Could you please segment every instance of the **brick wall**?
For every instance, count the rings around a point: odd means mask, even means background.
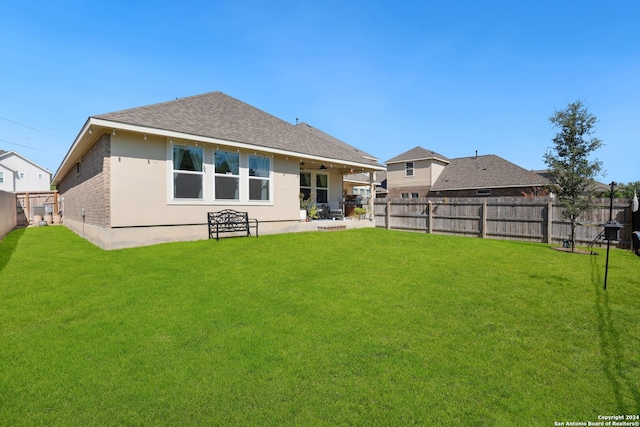
[[[75,221],[82,222],[82,209],[85,209],[84,223],[105,228],[110,226],[110,134],[102,134],[94,143],[76,162],[80,164],[79,171],[75,165],[59,183],[58,188],[60,195],[63,199],[63,218]]]
[[[416,186],[396,187],[388,188],[388,193],[387,198],[401,198],[403,193],[407,193],[409,198],[411,198],[412,193],[418,193],[418,198],[423,198],[427,197],[428,191],[429,193],[430,186],[420,185],[422,186]]]

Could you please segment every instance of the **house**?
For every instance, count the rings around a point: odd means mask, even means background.
[[[389,198],[410,198],[427,197],[431,187],[435,182],[444,169],[451,162],[448,158],[436,152],[418,146],[387,161],[387,178],[386,186]]]
[[[430,190],[430,196],[459,197],[475,197],[479,196],[510,197],[538,194],[541,188],[549,184],[549,180],[546,178],[512,163],[496,155],[480,155],[478,156],[452,159],[450,164],[444,169]]]
[[[260,234],[300,231],[300,193],[312,198],[318,205],[342,201],[343,175],[356,171],[372,173],[385,168],[375,158],[306,124],[293,125],[221,92],[212,92],[167,102],[88,117],[53,178],[63,200],[64,225],[105,249],[139,246],[164,242],[207,238],[206,213],[229,208],[245,212],[260,221]]]
[[[357,196],[363,198],[369,198],[371,195],[370,177],[369,173],[359,173],[355,174],[348,174],[343,177],[343,182],[344,186],[343,189],[345,197],[350,196]],[[386,196],[386,188],[382,188],[382,183],[386,178],[386,171],[379,171],[375,173],[374,181],[376,198]]]
[[[390,198],[445,197],[474,197],[491,196],[498,197],[532,195],[537,194],[542,186],[549,184],[549,180],[545,177],[516,165],[496,155],[484,155],[451,159],[421,147],[417,147],[387,161],[388,169],[387,184]]]
[[[51,172],[16,152],[0,150],[0,191],[13,192],[43,192],[50,191],[51,187]]]

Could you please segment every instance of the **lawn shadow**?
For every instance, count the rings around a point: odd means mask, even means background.
[[[591,260],[591,277],[595,292],[595,307],[597,318],[599,344],[604,372],[612,387],[619,413],[640,413],[640,390],[636,381],[632,380],[625,371],[622,348],[619,334],[615,327],[612,310],[609,305],[609,295],[604,288],[604,280],[603,275],[594,258]],[[624,389],[628,389],[633,399],[635,407],[629,408],[625,406],[623,395]]]
[[[20,229],[15,229],[6,235],[0,242],[0,271],[2,271],[8,263],[17,246],[18,241],[25,232],[26,228],[18,228]]]

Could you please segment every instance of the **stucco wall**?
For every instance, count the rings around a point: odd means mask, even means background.
[[[7,234],[17,226],[16,194],[0,191],[0,241]]]
[[[249,216],[260,220],[260,234],[265,234],[297,230],[299,222],[299,159],[285,156],[273,156],[269,153],[242,150],[210,144],[197,145],[204,148],[203,200],[173,200],[173,167],[172,156],[174,144],[195,146],[195,142],[134,133],[118,130],[115,135],[107,134],[102,136],[76,161],[80,161],[80,174],[74,168],[61,180],[58,186],[64,205],[64,223],[67,227],[105,249],[139,246],[171,241],[183,241],[207,238],[207,212],[230,208],[248,212]],[[218,149],[240,152],[240,187],[245,195],[238,201],[216,201],[213,197],[214,171],[214,153]],[[271,157],[271,197],[269,201],[248,201],[246,195],[248,184],[247,158],[252,155]],[[329,177],[329,200],[342,200],[342,175],[331,170],[323,170]],[[85,211],[84,223],[81,215],[82,207]]]
[[[172,155],[173,145],[178,144],[194,145],[193,141],[167,140],[167,138],[148,135],[146,141],[141,134],[118,132],[115,136],[111,136],[110,187],[111,227],[138,227],[206,224],[206,212],[230,208],[241,211],[247,211],[251,217],[258,218],[261,222],[276,221],[297,221],[299,217],[299,170],[298,159],[288,159],[279,156],[271,157],[272,169],[271,177],[273,193],[269,202],[242,201],[217,201],[213,199],[213,158],[217,146],[209,145],[204,146],[204,157],[203,200],[172,200]],[[330,178],[333,194],[333,185],[337,186],[335,197],[339,198],[341,194],[341,176]],[[248,155],[254,155],[254,151],[249,152],[240,150],[241,166]],[[241,188],[247,178],[240,174]],[[268,153],[256,153],[260,155],[270,157]]]

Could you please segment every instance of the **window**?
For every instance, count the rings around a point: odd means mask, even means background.
[[[249,156],[249,200],[256,201],[269,201],[270,173],[270,159],[266,157]]]
[[[215,151],[215,163],[214,178],[215,182],[214,189],[214,199],[219,200],[239,200],[239,154],[235,152]]]
[[[2,171],[0,171],[0,184],[4,183],[4,172]]]
[[[491,190],[483,189],[485,190],[476,190],[476,195],[489,195],[491,194]]]
[[[409,198],[409,194],[407,193],[401,193],[401,197],[402,199],[406,199]]]
[[[76,165],[76,174],[80,174],[81,169],[81,165],[80,162],[77,162]]]
[[[19,172],[19,179],[25,179],[25,173],[23,172]]]
[[[324,174],[316,174],[316,203],[319,204],[328,203],[328,175]]]
[[[43,178],[43,174],[42,173],[38,173],[37,175],[37,179],[40,180],[44,179]]]
[[[173,172],[174,198],[187,199],[203,199],[203,150],[202,148],[179,145],[173,145]]]
[[[405,176],[408,177],[414,176],[414,162],[406,162],[405,165]]]
[[[411,198],[418,198],[419,196],[420,195],[416,192],[412,192],[414,193],[411,193]]]
[[[300,193],[303,194],[303,199],[306,200],[310,198],[311,196],[312,191],[311,174],[310,172],[300,172]]]

